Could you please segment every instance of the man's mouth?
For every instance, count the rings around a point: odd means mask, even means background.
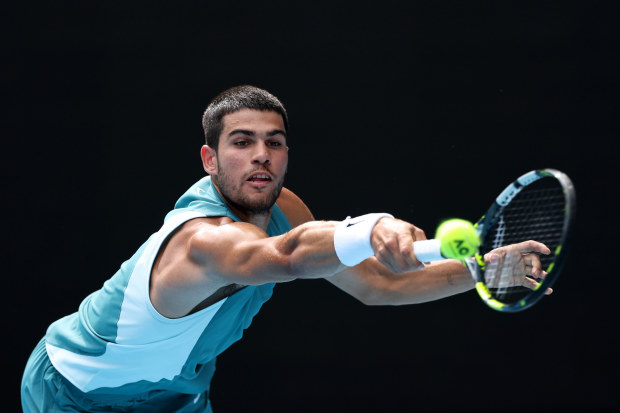
[[[262,173],[257,173],[252,175],[246,180],[250,182],[261,183],[266,182],[270,182],[272,179],[268,174]]]

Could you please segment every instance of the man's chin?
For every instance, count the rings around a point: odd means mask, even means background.
[[[243,185],[237,188],[230,187],[217,179],[212,178],[215,185],[227,204],[241,212],[248,215],[264,215],[270,213],[280,194],[282,189],[282,183],[277,187],[270,190],[258,191],[255,189],[248,188]]]
[[[263,194],[243,197],[240,199],[226,199],[233,207],[242,211],[247,214],[260,215],[264,215],[270,213],[279,195],[280,190],[276,193]]]

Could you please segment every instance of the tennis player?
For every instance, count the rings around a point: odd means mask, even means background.
[[[202,163],[208,175],[189,188],[166,216],[162,227],[98,290],[84,299],[77,312],[52,323],[28,360],[23,377],[21,393],[24,412],[113,411],[210,412],[209,390],[217,356],[241,337],[264,302],[271,297],[274,284],[301,278],[323,278],[368,305],[420,303],[461,293],[474,287],[471,276],[461,263],[450,260],[424,265],[415,258],[412,243],[425,237],[424,232],[413,225],[379,212],[343,221],[316,221],[303,201],[283,186],[288,160],[287,113],[280,101],[268,92],[248,85],[225,90],[209,104],[202,119],[207,144],[201,148]],[[531,241],[523,246],[531,264],[520,267],[523,276],[542,273],[535,252],[548,253],[546,246]]]

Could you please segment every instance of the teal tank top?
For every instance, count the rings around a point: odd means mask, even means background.
[[[196,394],[208,390],[215,367],[215,357],[240,338],[261,307],[272,295],[273,283],[257,286],[248,286],[200,311],[178,319],[170,319],[158,314],[149,299],[149,282],[152,265],[162,244],[171,233],[188,220],[199,217],[225,216],[237,221],[241,221],[227,206],[211,182],[210,177],[205,177],[192,186],[177,202],[174,209],[166,215],[162,228],[150,237],[129,260],[123,263],[117,273],[103,284],[102,288],[85,298],[78,311],[53,323],[48,329],[45,337],[47,353],[54,367],[70,382],[81,391],[91,394],[131,395],[156,390],[166,390]],[[279,206],[274,205],[267,231],[269,236],[281,235],[292,228]]]

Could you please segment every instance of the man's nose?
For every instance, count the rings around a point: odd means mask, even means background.
[[[255,150],[253,154],[252,162],[254,163],[261,164],[265,165],[270,164],[270,158],[269,149],[266,144],[266,143],[261,140],[255,145]]]

